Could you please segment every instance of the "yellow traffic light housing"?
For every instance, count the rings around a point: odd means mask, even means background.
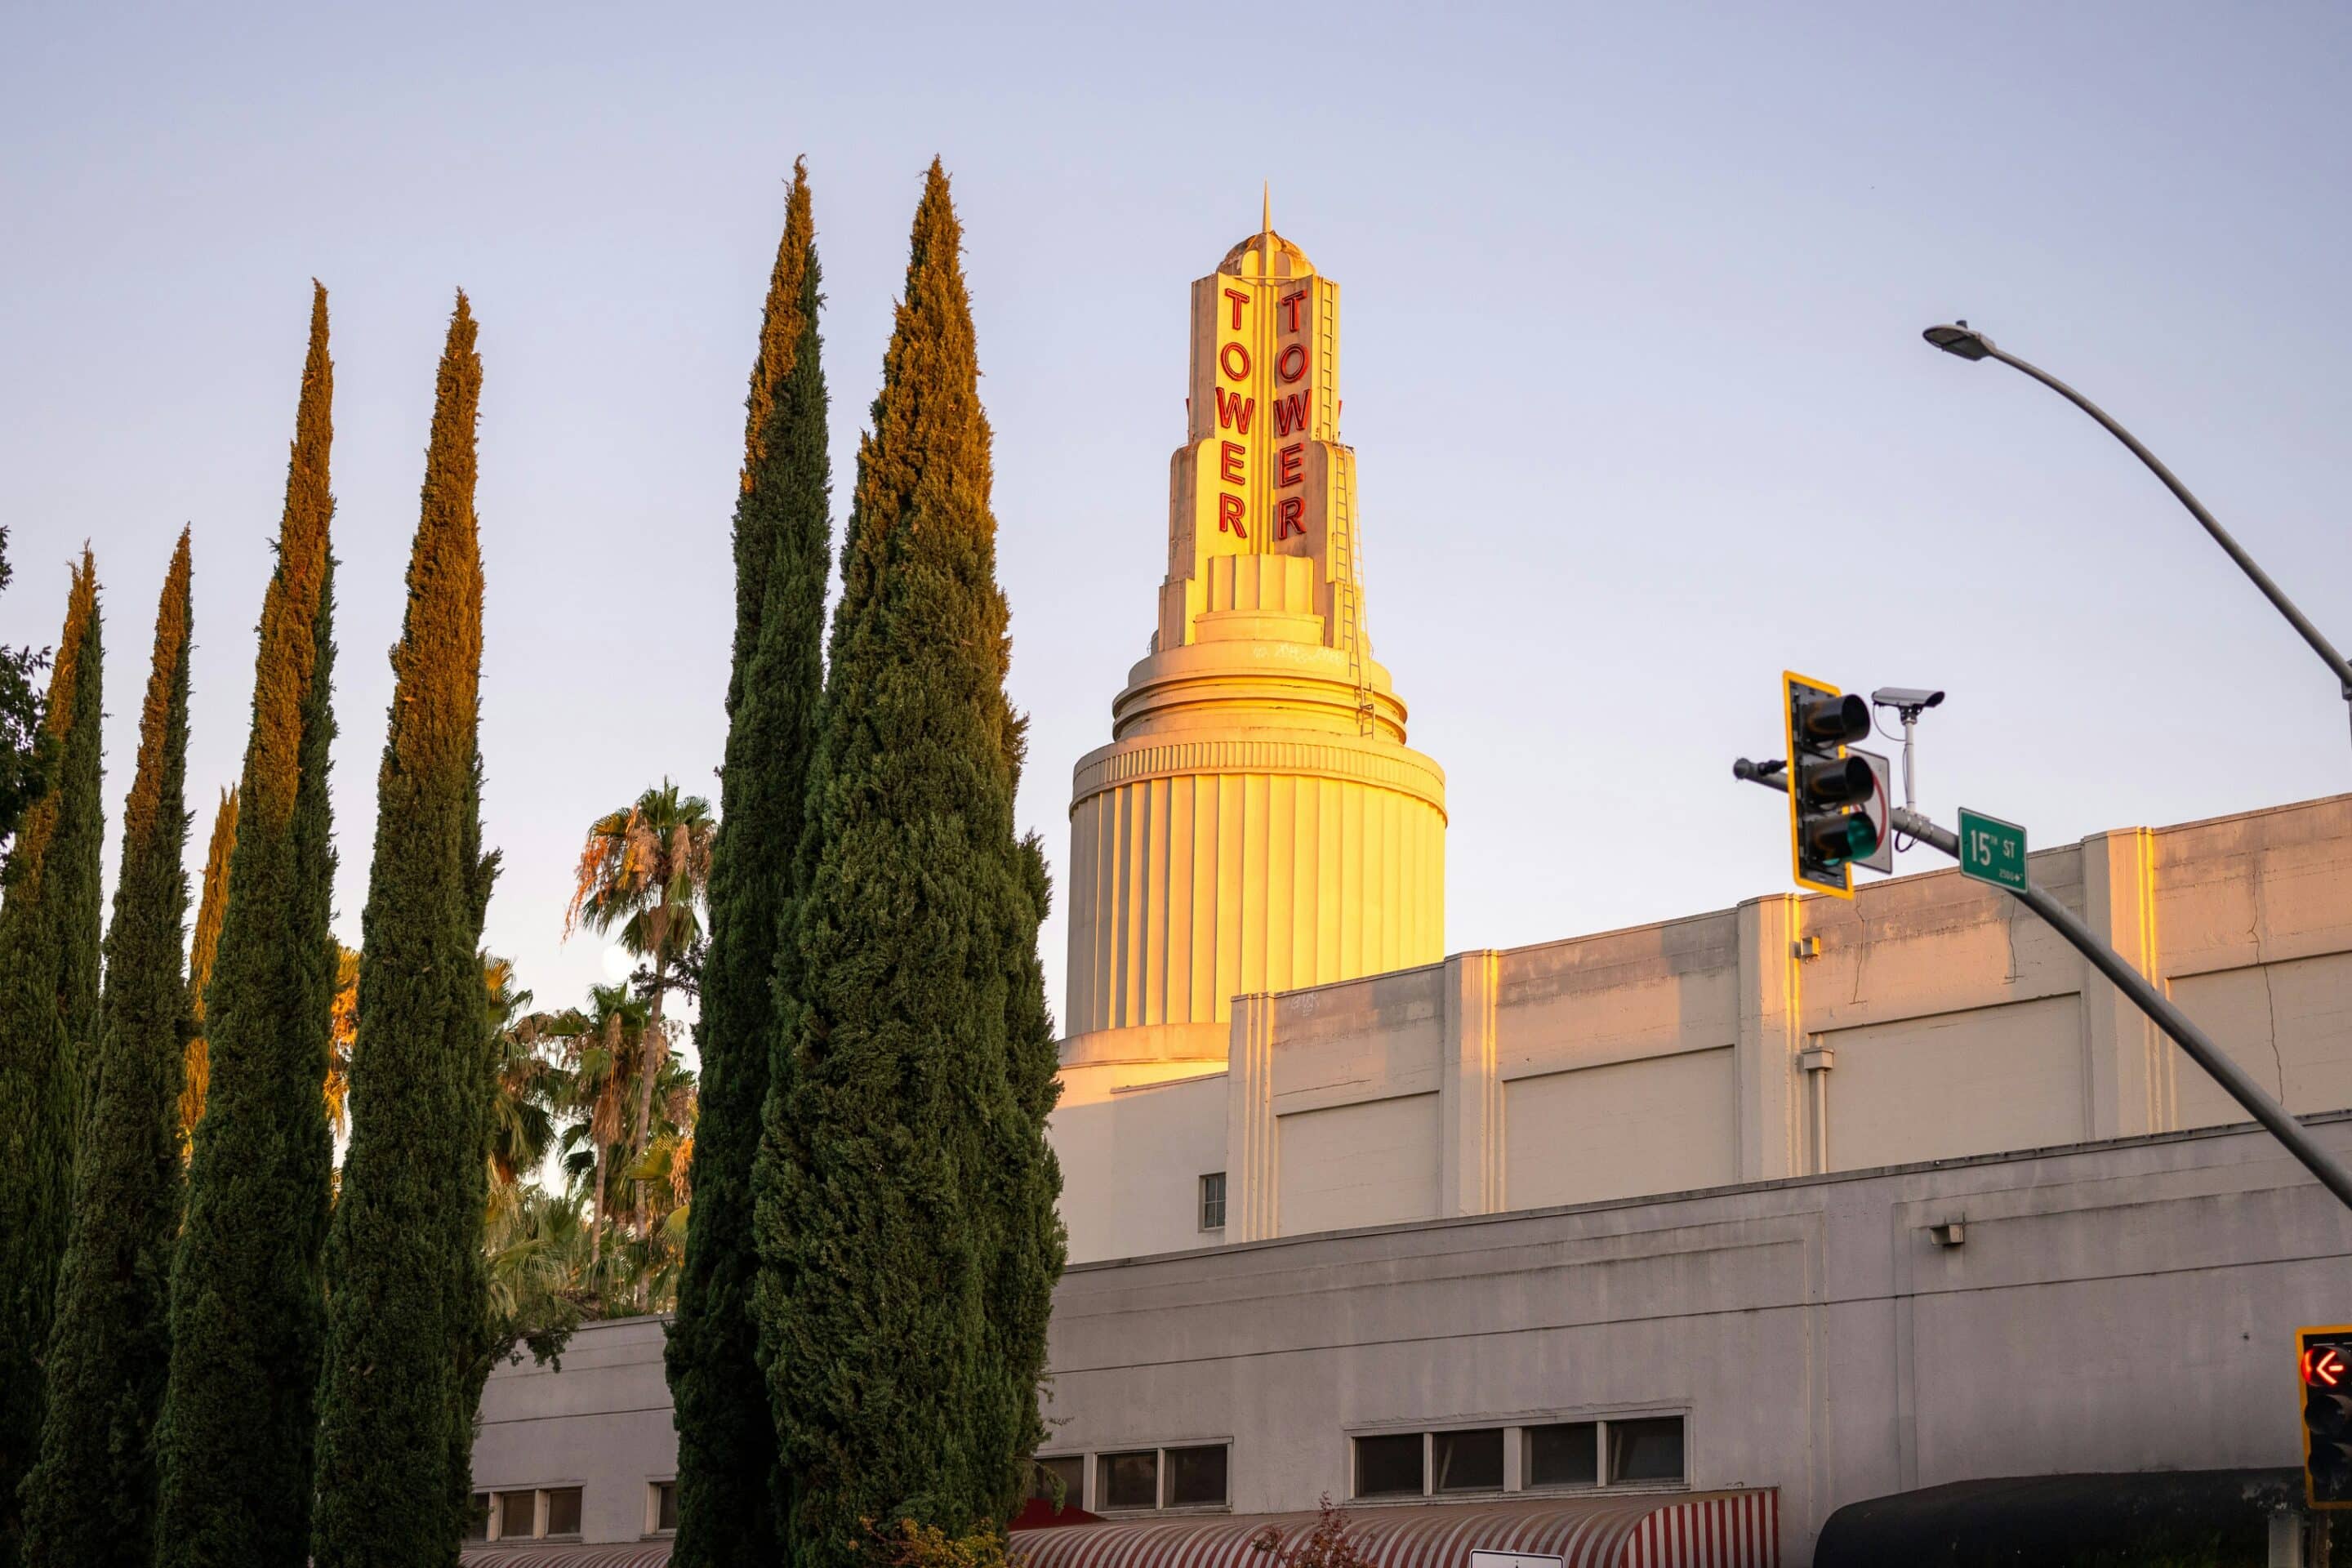
[[[1847,754],[1846,742],[1865,738],[1872,731],[1869,706],[1859,695],[1843,695],[1837,688],[1784,670],[1783,686],[1784,731],[1787,748],[1793,879],[1801,887],[1847,899],[1853,897],[1851,862],[1870,856],[1878,846],[1878,829],[1865,810],[1877,785],[1868,762]]]

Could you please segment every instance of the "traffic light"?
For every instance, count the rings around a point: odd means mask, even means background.
[[[2297,1343],[2307,1503],[2315,1509],[2352,1509],[2352,1326],[2299,1328]]]
[[[1869,856],[1878,847],[1879,831],[1865,808],[1877,790],[1875,776],[1866,760],[1846,753],[1846,742],[1865,738],[1871,731],[1870,707],[1860,695],[1842,695],[1834,687],[1785,671],[1783,680],[1794,880],[1801,886],[1843,898],[1852,898],[1851,862]]]

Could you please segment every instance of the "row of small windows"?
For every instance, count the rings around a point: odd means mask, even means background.
[[[1686,1479],[1685,1419],[1680,1415],[1643,1415],[1524,1425],[1364,1434],[1351,1438],[1351,1497],[1367,1500],[1543,1489],[1675,1485]],[[1144,1447],[1041,1457],[1034,1496],[1051,1501],[1058,1481],[1061,1505],[1107,1512],[1227,1508],[1231,1502],[1231,1445],[1219,1443]]]
[[[1642,1415],[1522,1426],[1364,1434],[1351,1439],[1351,1496],[1365,1500],[1529,1489],[1674,1484],[1686,1479],[1684,1421],[1680,1415]],[[1061,1505],[1107,1512],[1221,1509],[1230,1505],[1231,1445],[1218,1443],[1128,1448],[1097,1453],[1040,1456],[1034,1496],[1052,1502],[1057,1482]],[[576,1538],[581,1534],[583,1489],[575,1486],[476,1492],[467,1540],[479,1542]],[[678,1521],[676,1482],[647,1483],[646,1533],[673,1532]],[[1515,1477],[1505,1460],[1512,1451],[1519,1457]]]
[[[1684,1421],[1680,1415],[1648,1415],[1537,1425],[1364,1435],[1353,1439],[1353,1497],[1374,1499],[1544,1488],[1589,1488],[1681,1482],[1685,1477]],[[1516,1479],[1507,1475],[1507,1455],[1516,1447],[1519,1461]]]
[[[468,1542],[509,1542],[527,1540],[578,1538],[582,1534],[583,1488],[568,1487],[479,1491],[473,1494],[466,1538]],[[677,1484],[673,1479],[648,1482],[646,1505],[646,1534],[674,1531],[677,1524]]]
[[[573,1487],[474,1492],[466,1539],[479,1542],[576,1537],[581,1533],[583,1488]]]
[[[1091,1456],[1080,1455],[1042,1456],[1037,1462],[1042,1472],[1032,1495],[1053,1501],[1048,1474],[1060,1482],[1062,1506],[1087,1508],[1095,1512],[1222,1508],[1229,1504],[1229,1445],[1221,1444],[1110,1450]],[[1090,1492],[1087,1484],[1090,1468],[1093,1484]]]

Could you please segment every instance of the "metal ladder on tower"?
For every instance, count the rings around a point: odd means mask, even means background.
[[[1376,707],[1369,684],[1360,612],[1360,571],[1352,504],[1354,487],[1354,456],[1351,448],[1334,444],[1334,455],[1339,458],[1339,471],[1334,489],[1331,533],[1335,642],[1345,658],[1349,681],[1352,687],[1355,716],[1360,735],[1370,736],[1375,732]]]

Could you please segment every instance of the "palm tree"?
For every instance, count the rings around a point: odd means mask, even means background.
[[[557,1352],[593,1302],[589,1288],[594,1275],[588,1258],[591,1244],[577,1194],[549,1191],[534,1183],[516,1182],[492,1191],[484,1231],[493,1363],[517,1355],[519,1347],[529,1347],[540,1360]]]
[[[631,806],[601,816],[590,827],[578,866],[574,893],[566,912],[565,937],[583,925],[602,935],[618,927],[621,944],[643,964],[638,975],[649,1004],[645,1035],[652,1054],[650,1068],[637,1079],[638,1101],[628,1151],[632,1169],[643,1161],[653,1134],[655,1089],[667,1055],[668,1028],[664,1018],[664,998],[703,934],[699,914],[707,891],[716,823],[705,798],[684,795],[667,778],[659,787],[646,791]],[[641,1230],[646,1226],[646,1194],[641,1181],[635,1193]]]
[[[591,1007],[551,1019],[551,1031],[565,1042],[566,1095],[562,1108],[572,1114],[555,1142],[573,1202],[584,1204],[589,1213],[586,1255],[580,1262],[580,1294],[598,1316],[660,1310],[674,1300],[677,1270],[682,1260],[697,1098],[695,1074],[675,1059],[654,1060],[646,1043],[648,1004],[618,984],[591,988]],[[646,1073],[654,1075],[654,1130],[644,1156],[629,1164],[621,1126],[621,1107],[635,1097]],[[617,1185],[625,1180],[647,1195],[635,1226],[609,1226]]]
[[[488,1153],[494,1209],[498,1194],[514,1186],[523,1172],[537,1170],[555,1139],[553,1109],[568,1091],[562,1066],[544,1053],[541,1045],[556,1037],[551,1026],[558,1016],[529,1011],[533,993],[514,986],[512,960],[481,953],[488,1016],[493,1042],[495,1097],[491,1108]]]
[[[655,1131],[645,1153],[629,1173],[640,1194],[650,1194],[650,1201],[642,1208],[639,1233],[631,1242],[630,1264],[635,1311],[655,1311],[674,1309],[679,1274],[682,1268],[691,1196],[691,1168],[698,1095],[696,1073],[671,1058],[657,1068]]]
[[[591,1204],[590,1258],[592,1266],[601,1266],[604,1228],[611,1207],[612,1170],[625,1141],[624,1109],[640,1078],[646,1077],[650,1001],[634,997],[627,984],[592,986],[588,1010],[572,1009],[546,1020],[546,1034],[562,1042],[566,1079],[563,1109],[577,1118],[562,1129],[559,1141],[566,1173],[575,1184],[584,1185]]]

